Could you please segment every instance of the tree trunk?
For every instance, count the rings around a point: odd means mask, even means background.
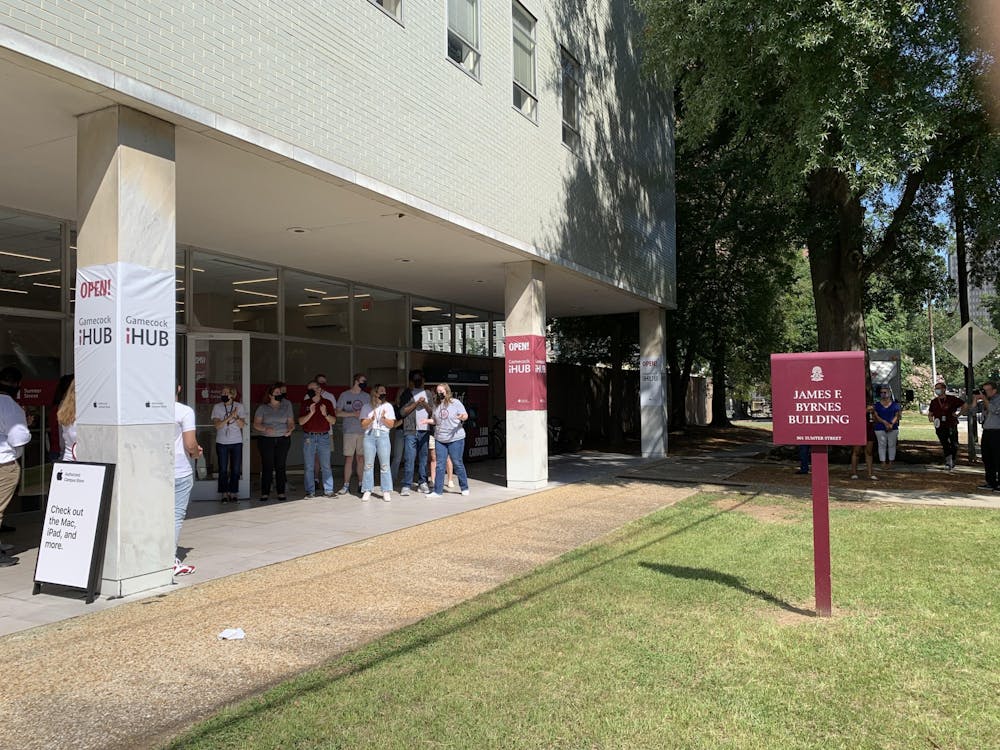
[[[725,344],[718,335],[713,343],[712,380],[713,387],[712,402],[712,417],[710,423],[710,427],[731,427],[732,425],[726,413],[726,401]]]
[[[813,221],[807,241],[817,323],[818,347],[820,351],[867,350],[863,316],[863,294],[864,284],[863,261],[864,209],[859,198],[854,194],[845,175],[836,169],[826,168],[815,171],[808,177],[806,190]]]

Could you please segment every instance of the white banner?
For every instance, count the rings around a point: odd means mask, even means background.
[[[661,359],[640,361],[640,407],[664,405],[663,363]]]
[[[155,270],[129,263],[115,263],[81,268],[77,270],[74,344],[77,399],[77,423],[107,425],[160,424],[172,422],[175,387],[175,279],[172,271]]]

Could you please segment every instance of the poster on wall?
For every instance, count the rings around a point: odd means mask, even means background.
[[[538,335],[523,335],[519,336],[507,335],[505,339],[505,382],[506,404],[508,410],[523,411],[547,410],[546,374],[547,370],[545,337]]]
[[[175,282],[173,271],[156,270],[128,263],[114,263],[81,268],[77,270],[74,345],[78,424],[115,425],[160,424],[173,421],[173,396],[175,389]]]
[[[663,359],[641,360],[639,373],[640,379],[640,407],[651,406],[658,407],[664,405],[663,384]]]

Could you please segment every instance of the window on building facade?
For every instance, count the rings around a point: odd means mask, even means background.
[[[58,312],[62,309],[63,287],[62,256],[63,228],[61,222],[25,215],[14,211],[0,210],[0,307],[11,307]]]
[[[521,6],[519,2],[514,2],[512,8],[513,46],[513,106],[534,122],[537,117],[537,99],[535,65],[535,31],[536,19]]]
[[[436,301],[413,298],[411,302],[411,317],[412,347],[419,350],[432,351],[451,351],[451,317],[449,305]]]
[[[448,0],[448,57],[472,76],[478,78],[480,57],[479,44],[479,0]]]
[[[581,73],[580,63],[563,48],[561,52],[562,80],[562,142],[576,153],[580,147],[580,109]]]
[[[402,0],[368,0],[373,4],[398,21],[401,21],[402,5]]]

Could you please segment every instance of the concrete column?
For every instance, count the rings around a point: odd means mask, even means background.
[[[115,106],[79,117],[77,135],[78,267],[124,262],[173,273],[176,253],[175,146],[173,125],[126,107]],[[124,425],[78,425],[78,459],[117,464],[102,587],[102,596],[122,596],[171,583],[174,554],[173,479],[175,423]],[[173,390],[162,393],[161,402],[174,402]]]
[[[506,416],[506,464],[507,486],[513,489],[529,490],[544,487],[548,481],[547,409],[522,410],[512,403],[508,392]],[[505,311],[505,337],[520,336],[540,336],[544,341],[546,321],[544,265],[533,260],[506,264]],[[506,351],[506,360],[511,360],[510,352]]]
[[[640,373],[640,404],[641,450],[644,457],[663,457],[667,454],[668,415],[665,393],[665,311],[659,307],[639,311]]]

